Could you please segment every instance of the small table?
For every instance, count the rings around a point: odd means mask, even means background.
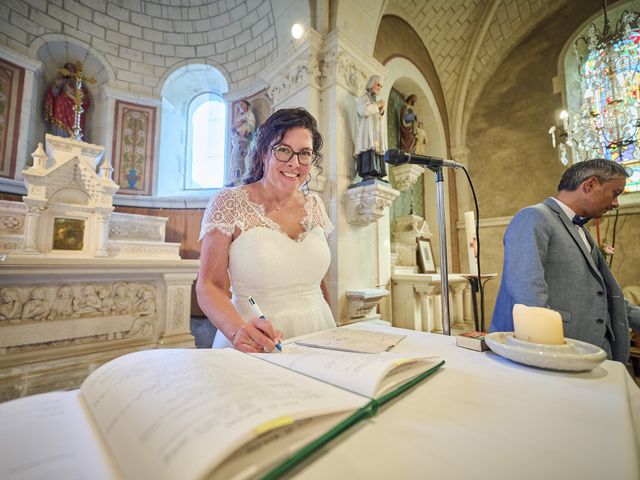
[[[468,280],[471,286],[471,295],[473,310],[474,323],[476,331],[484,331],[485,322],[484,319],[484,308],[482,308],[480,321],[479,323],[477,300],[477,294],[480,288],[480,281],[482,281],[482,288],[490,280],[497,277],[497,273],[493,273],[489,274],[482,274],[479,279],[478,275],[468,274],[458,274]],[[484,302],[482,298],[482,307],[484,307]]]

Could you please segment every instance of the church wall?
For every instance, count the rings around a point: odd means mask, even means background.
[[[13,161],[16,166],[16,178],[20,180],[22,167],[30,162],[29,155],[44,136],[42,100],[58,69],[67,61],[83,61],[86,75],[96,77],[99,85],[89,88],[93,102],[87,116],[86,141],[106,145],[106,155],[110,157],[113,122],[113,102],[117,99],[131,100],[131,96],[145,96],[140,105],[151,105],[159,99],[166,74],[178,65],[194,61],[217,66],[222,72],[233,91],[246,90],[256,91],[265,88],[261,76],[278,54],[279,42],[288,37],[292,15],[303,22],[309,18],[307,2],[278,2],[277,9],[268,1],[222,3],[212,2],[199,6],[178,6],[160,5],[154,2],[134,2],[121,6],[117,3],[89,0],[81,3],[73,2],[73,9],[59,1],[23,2],[0,0],[0,48],[34,63],[35,83],[29,77],[25,83],[25,96],[33,101],[24,105],[28,112],[28,131],[21,130],[21,148]],[[276,29],[276,21],[286,22],[287,28]],[[156,158],[151,164],[157,168],[157,149]],[[33,85],[33,93],[27,90]]]
[[[612,271],[618,281],[623,288],[632,285],[640,285],[640,251],[638,238],[640,238],[640,207],[621,208],[616,228],[615,249],[615,253],[612,264]],[[610,244],[612,241],[614,217],[614,212],[611,212],[601,219],[600,231],[601,241],[605,241]],[[590,231],[593,237],[596,238],[596,230],[594,225],[590,225]]]
[[[560,162],[557,151],[553,148],[547,131],[555,121],[555,115],[562,107],[561,94],[553,92],[553,80],[557,73],[557,60],[568,37],[593,14],[592,10],[582,8],[580,3],[570,2],[538,26],[505,58],[480,96],[472,114],[467,135],[467,144],[469,148],[469,170],[477,192],[481,217],[482,265],[483,273],[499,273],[498,279],[487,282],[485,312],[487,320],[491,316],[499,284],[503,260],[502,238],[509,218],[520,209],[555,194],[558,181],[565,169]],[[640,256],[637,246],[637,236],[640,230],[640,216],[634,214],[622,216],[618,224],[616,244],[619,251],[614,260],[613,272],[621,285],[640,284],[640,275],[637,268]],[[595,228],[590,224],[591,232],[595,239]]]
[[[128,2],[126,9],[113,2],[88,1],[81,4],[75,3],[73,9],[61,7],[60,2],[16,2],[3,0],[3,15],[0,20],[0,44],[6,45],[20,53],[27,55],[31,42],[40,35],[53,32],[61,32],[104,53],[114,69],[116,77],[115,87],[147,94],[158,94],[161,87],[158,81],[167,69],[183,59],[208,58],[226,69],[231,83],[237,88],[250,85],[275,56],[277,46],[274,14],[269,1],[226,3],[214,2],[198,7],[164,6],[154,2]]]
[[[372,47],[375,43],[378,26],[377,22],[382,8],[386,1],[378,0],[351,0],[337,2],[337,12],[335,18],[335,26],[342,32],[350,37],[359,49],[370,54],[372,53]]]

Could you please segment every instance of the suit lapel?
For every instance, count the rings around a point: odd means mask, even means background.
[[[578,232],[578,230],[561,208],[552,198],[547,198],[544,202],[548,207],[558,215],[559,220],[564,226],[566,230],[582,253],[592,272],[600,281],[604,285],[604,281],[602,275],[591,253],[588,249]],[[591,244],[595,245],[588,231],[584,229],[586,235]]]

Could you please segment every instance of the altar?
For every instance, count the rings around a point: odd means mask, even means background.
[[[640,391],[622,363],[607,360],[589,372],[560,372],[523,366],[489,352],[478,352],[456,347],[454,337],[368,325],[355,327],[382,330],[408,335],[393,351],[397,353],[421,352],[444,359],[446,363],[439,372],[343,438],[295,473],[294,478],[309,480],[333,478],[366,479],[514,479],[529,480],[552,479],[640,479]]]
[[[33,166],[23,171],[28,192],[21,202],[0,201],[0,401],[52,390],[75,388],[96,367],[118,356],[138,350],[163,347],[194,347],[194,339],[190,332],[191,287],[197,275],[199,260],[181,260],[178,243],[165,242],[166,218],[113,212],[113,195],[119,188],[111,178],[112,170],[108,160],[103,158],[104,147],[64,138],[46,135],[46,149],[41,143],[33,155]]]

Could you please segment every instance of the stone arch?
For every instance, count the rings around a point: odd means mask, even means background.
[[[418,98],[416,109],[417,116],[423,123],[428,135],[427,152],[431,155],[447,159],[448,146],[445,125],[446,120],[442,118],[435,95],[429,83],[418,67],[406,58],[400,57],[394,57],[385,64],[387,74],[380,96],[388,102],[391,89],[393,87],[405,94],[415,93]],[[424,184],[423,192],[424,210],[424,216],[432,232],[437,231],[438,222],[437,203],[437,194],[434,175],[430,172],[426,172],[423,176]],[[435,234],[432,238],[434,252],[439,250],[439,237]],[[448,181],[444,184],[448,189]],[[449,213],[447,208],[447,217]]]
[[[402,59],[414,65],[420,77],[424,78],[430,92],[432,92],[447,139],[450,137],[448,112],[442,85],[433,61],[421,38],[411,25],[401,18],[394,15],[385,15],[381,20],[375,44],[374,57],[386,66],[389,73],[392,69],[387,66],[393,59]],[[412,45],[411,51],[406,49],[400,50],[398,45]]]

